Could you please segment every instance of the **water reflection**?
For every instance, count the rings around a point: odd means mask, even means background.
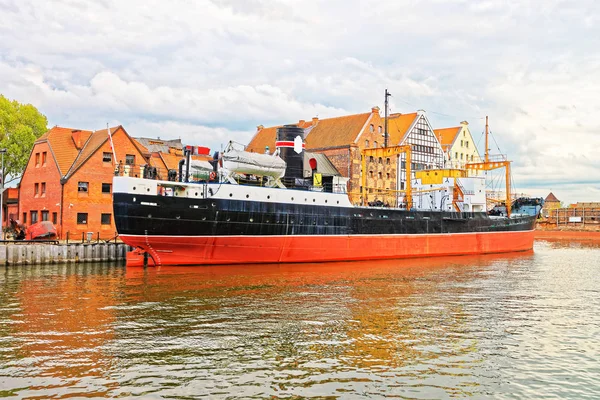
[[[0,396],[15,395],[21,397],[120,397],[124,396],[191,397],[292,397],[329,396],[430,398],[520,394],[525,397],[534,395],[521,383],[507,383],[515,366],[526,368],[543,356],[535,348],[536,338],[559,340],[538,329],[545,319],[553,319],[543,302],[555,302],[555,294],[548,295],[547,288],[560,283],[552,257],[590,259],[598,254],[594,249],[556,249],[544,244],[533,252],[505,255],[326,264],[260,265],[145,269],[95,265],[5,268],[0,279]],[[565,319],[578,320],[582,315],[567,315]],[[597,334],[599,324],[585,332]],[[595,307],[586,296],[587,307]],[[553,394],[565,394],[563,387]],[[578,298],[571,307],[580,307]]]

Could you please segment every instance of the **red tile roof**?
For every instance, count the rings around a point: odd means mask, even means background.
[[[92,132],[88,139],[84,144],[83,147],[78,156],[69,170],[66,175],[67,180],[71,176],[104,144],[108,139],[108,134],[107,129],[103,129]],[[110,128],[111,134],[114,135],[117,130],[122,129],[122,126],[119,126]]]
[[[552,192],[545,198],[545,202],[560,202]]]
[[[59,170],[62,176],[65,176],[79,154],[79,150],[77,148],[73,139],[73,132],[81,132],[81,138],[87,140],[92,133],[91,131],[83,131],[75,129],[55,126],[46,132],[46,133],[36,140],[36,143],[47,141],[58,165]]]
[[[462,131],[460,126],[457,127],[443,128],[434,130],[435,135],[443,146],[449,146],[453,144],[457,135]]]
[[[407,132],[412,125],[419,116],[417,112],[413,113],[405,114],[393,114],[389,115],[388,120],[388,129],[389,141],[390,145],[399,145],[402,141]]]
[[[305,140],[307,149],[315,149],[345,146],[354,143],[359,134],[362,130],[372,113],[367,113],[357,114],[326,119],[318,120],[316,126],[312,127]]]

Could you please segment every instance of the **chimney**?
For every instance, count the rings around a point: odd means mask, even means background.
[[[264,130],[264,126],[261,124],[262,125],[258,125],[257,128],[257,132],[260,132],[263,128]]]
[[[317,125],[318,121],[318,117],[313,117],[312,120],[312,125],[315,126]]]
[[[380,108],[378,106],[374,106],[373,108],[372,106],[371,112],[375,114],[379,114]]]
[[[418,109],[420,110],[417,110],[417,114],[419,115],[423,115],[427,112],[426,111],[422,109]]]
[[[305,125],[305,120],[299,120],[298,126],[303,127],[304,123]]]
[[[467,126],[469,123],[466,121],[461,121],[460,124],[463,125]]]

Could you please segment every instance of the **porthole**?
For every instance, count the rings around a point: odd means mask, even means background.
[[[267,199],[270,199],[270,195],[269,196],[268,194]]]
[[[292,196],[291,201],[294,201],[294,197],[293,198]]]
[[[176,219],[179,220],[180,218],[179,214],[178,216],[177,214]]]
[[[147,192],[150,192],[150,188],[147,188]]]
[[[339,204],[339,201],[337,201],[337,204]]]
[[[253,218],[251,218],[250,217],[249,222],[253,222]]]
[[[325,200],[325,204],[326,203],[329,201]]]
[[[227,218],[226,221],[229,222],[230,222],[230,218]]]
[[[134,192],[136,189],[135,185],[133,188]]]
[[[202,221],[205,221],[206,219],[206,217],[202,217]]]
[[[246,196],[246,198],[249,198],[250,197],[248,193]]]
[[[152,215],[150,214],[148,214],[148,218],[152,218]]]
[[[195,196],[197,197],[198,196],[198,192],[195,192]]]
[[[216,207],[216,203],[212,202],[211,205],[212,207]]]
[[[230,192],[229,197],[232,197],[234,195],[231,193]]]
[[[133,202],[136,202],[136,197],[133,197]]]
[[[316,202],[316,199],[313,199],[313,202]]]

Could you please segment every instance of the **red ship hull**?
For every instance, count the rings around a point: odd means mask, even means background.
[[[364,235],[282,236],[170,236],[120,235],[123,242],[137,249],[127,255],[127,266],[144,266],[143,253],[148,252],[148,265],[204,265],[266,263],[288,263],[350,261],[384,259],[501,253],[531,250],[533,248],[534,230],[526,231],[508,231],[473,233],[431,234]]]

